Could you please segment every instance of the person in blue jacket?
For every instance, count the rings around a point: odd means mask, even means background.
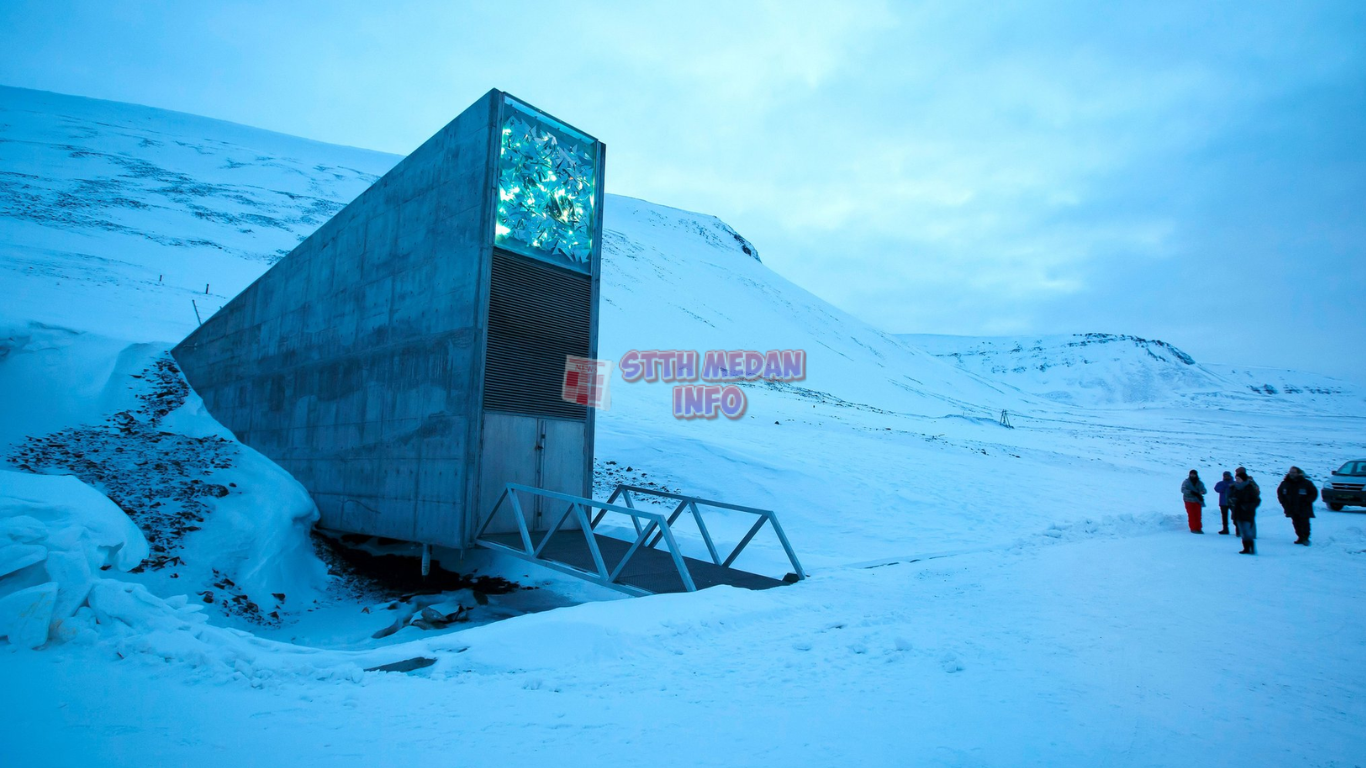
[[[1229,526],[1229,516],[1231,504],[1229,498],[1229,492],[1233,485],[1234,479],[1232,474],[1227,471],[1223,471],[1222,480],[1215,484],[1214,489],[1219,495],[1219,505],[1222,521],[1222,529],[1218,532],[1223,535],[1227,535],[1230,533]]]

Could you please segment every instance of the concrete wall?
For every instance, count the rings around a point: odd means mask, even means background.
[[[465,545],[465,511],[475,494],[471,471],[477,460],[483,344],[483,290],[490,251],[498,91],[487,94],[370,188],[174,349],[175,358],[214,416],[245,442],[284,467],[311,492],[322,513],[324,527],[451,546]]]

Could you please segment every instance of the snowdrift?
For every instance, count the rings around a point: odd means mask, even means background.
[[[72,617],[84,605],[102,570],[113,568],[127,572],[142,562],[149,552],[147,543],[138,529],[118,507],[101,494],[72,477],[49,477],[0,470],[0,636],[7,636],[12,644],[33,649],[47,642],[50,627]]]
[[[32,326],[0,335],[0,436],[6,455],[7,482],[0,489],[0,504],[54,504],[70,512],[59,517],[63,532],[48,531],[48,540],[68,540],[85,526],[93,539],[115,549],[130,541],[117,564],[120,570],[137,572],[129,577],[167,596],[190,589],[217,614],[241,620],[267,622],[284,606],[303,608],[326,583],[326,571],[313,555],[309,532],[318,512],[299,483],[258,453],[236,442],[206,411],[173,368],[165,345],[125,344],[95,335]],[[69,588],[59,574],[49,574],[67,590],[85,590],[84,572],[65,569],[76,580]],[[120,520],[125,539],[114,537],[111,517]],[[25,484],[40,479],[61,485]]]

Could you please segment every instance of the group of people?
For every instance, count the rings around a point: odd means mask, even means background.
[[[1243,467],[1238,467],[1234,473],[1223,472],[1223,479],[1215,484],[1223,525],[1220,534],[1228,535],[1230,518],[1243,544],[1242,554],[1255,554],[1256,524],[1256,512],[1261,502],[1260,488]],[[1309,546],[1310,520],[1314,517],[1313,506],[1318,497],[1318,490],[1300,468],[1292,466],[1277,489],[1277,498],[1286,514],[1292,521],[1297,538],[1295,544]],[[1203,534],[1202,516],[1207,490],[1197,471],[1192,469],[1181,485],[1190,531],[1197,534]]]

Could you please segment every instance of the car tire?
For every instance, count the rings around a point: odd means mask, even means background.
[[[1340,503],[1327,503],[1330,510],[1335,512],[1342,511],[1344,505]]]

